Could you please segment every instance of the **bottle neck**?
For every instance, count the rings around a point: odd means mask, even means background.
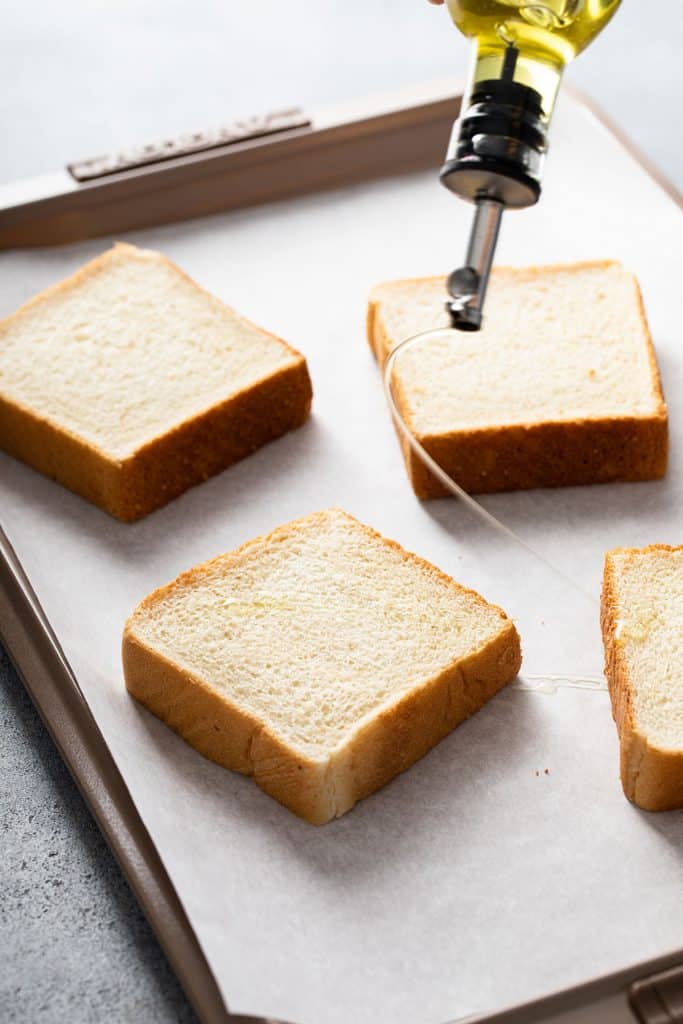
[[[526,54],[511,44],[498,46],[476,42],[468,87],[461,109],[461,116],[455,124],[441,178],[444,185],[465,199],[475,202],[483,198],[493,199],[510,208],[522,208],[533,204],[539,199],[544,159],[548,143],[548,129],[563,68]]]
[[[513,82],[538,92],[542,118],[548,127],[551,119],[565,64],[556,53],[516,42],[511,34],[508,40],[503,30],[493,41],[489,38],[481,38],[473,40],[467,86],[463,103],[463,111],[482,83],[493,80]]]

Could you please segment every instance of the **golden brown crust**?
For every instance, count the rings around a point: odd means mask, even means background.
[[[299,361],[284,368],[152,441],[121,464],[121,503],[112,513],[124,521],[136,520],[163,505],[189,488],[220,472],[264,445],[304,423],[310,412],[312,389],[305,361],[301,356]]]
[[[683,807],[683,751],[662,749],[651,745],[647,737],[636,728],[633,701],[633,688],[623,647],[617,635],[617,625],[619,617],[617,575],[614,556],[621,554],[632,555],[660,551],[679,551],[683,548],[657,544],[640,549],[628,548],[614,549],[606,554],[605,558],[601,604],[601,625],[605,656],[605,671],[610,693],[613,715],[620,740],[620,775],[625,796],[644,810],[654,811],[668,810]]]
[[[668,420],[666,414],[647,417],[618,417],[523,425],[460,431],[433,437],[417,435],[419,441],[440,466],[468,493],[479,494],[543,487],[557,487],[620,481],[640,481],[656,479],[665,475],[668,455]],[[442,497],[447,493],[404,440],[402,445],[412,485],[417,496],[424,499]]]
[[[292,361],[227,400],[218,403],[150,441],[124,460],[116,460],[98,447],[38,413],[0,396],[0,448],[123,521],[133,522],[248,455],[266,443],[303,424],[311,411],[312,389],[305,358],[281,339],[261,328],[255,328],[278,343],[292,356]],[[0,325],[1,330],[53,296],[70,292],[119,258],[129,259],[130,249],[140,259],[140,251],[121,242],[61,282],[41,292]],[[163,261],[222,309],[251,326],[255,326],[201,288],[179,268],[163,257]]]
[[[407,768],[517,675],[521,662],[520,641],[516,629],[500,608],[501,630],[488,644],[367,718],[329,758],[317,760],[282,743],[263,723],[234,706],[228,697],[147,647],[136,633],[136,620],[171,592],[191,587],[221,562],[223,570],[244,560],[261,544],[276,545],[296,531],[301,522],[323,521],[326,511],[281,526],[265,537],[255,538],[228,555],[200,564],[146,597],[127,621],[123,639],[124,678],[129,692],[205,756],[226,767],[251,775],[261,788],[298,815],[313,824],[322,824],[346,812],[360,799],[381,787],[397,774]],[[364,525],[359,524],[369,537],[378,538],[439,581],[491,608],[480,595],[464,588],[430,564]]]
[[[397,388],[397,403],[417,439],[441,467],[468,493],[479,494],[542,487],[556,487],[620,481],[633,482],[656,479],[665,475],[668,461],[668,417],[659,371],[639,285],[634,276],[641,319],[645,335],[653,386],[658,400],[659,409],[647,416],[591,418],[582,420],[547,422],[455,431],[431,436],[418,433],[410,422],[408,403]],[[370,295],[367,314],[368,341],[378,361],[383,364],[390,352],[392,343],[379,312],[384,290],[412,284],[430,284],[443,281],[438,277],[408,279],[377,286]],[[400,442],[414,494],[423,499],[443,497],[448,492],[430,472],[411,448],[406,439],[400,434]],[[495,268],[494,276],[542,276],[550,272],[602,268],[615,265],[616,261],[606,260],[525,268]]]
[[[33,411],[0,396],[0,448],[50,478],[114,515],[120,503],[120,465],[84,440],[73,435]]]
[[[259,720],[243,711],[199,678],[146,646],[134,633],[129,621],[124,632],[122,648],[123,669],[127,688],[133,696],[205,757],[222,766],[250,776],[267,793],[313,824],[322,824],[334,816],[335,810],[326,784],[328,761],[316,761],[284,746]]]
[[[395,703],[382,709],[357,730],[335,760],[337,815],[344,813],[359,800],[379,789],[422,757],[457,726],[477,711],[518,674],[522,661],[519,634],[509,620],[498,635],[480,650],[450,666],[441,673],[408,693]]]

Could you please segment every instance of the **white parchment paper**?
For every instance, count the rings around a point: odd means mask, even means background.
[[[582,584],[594,597],[587,601],[450,501],[421,504],[412,496],[364,333],[365,302],[372,283],[394,277],[446,272],[461,258],[470,212],[439,187],[435,174],[422,174],[133,235],[131,242],[160,248],[207,288],[301,349],[308,358],[315,391],[313,419],[304,426],[134,526],[123,525],[6,456],[0,456],[1,519],[55,630],[185,908],[230,1008],[304,1024],[439,1024],[462,1015],[524,1000],[683,946],[683,814],[645,815],[624,801],[618,779],[618,748],[606,693],[563,690],[548,696],[511,690],[499,696],[412,769],[336,823],[317,829],[301,822],[244,779],[204,760],[125,694],[118,651],[124,619],[146,593],[188,567],[295,516],[336,503],[505,606],[519,621],[530,675],[599,675],[602,661],[596,610],[603,553],[609,546],[681,541],[683,533],[683,352],[681,346],[681,215],[669,198],[589,115],[566,97],[557,115],[543,201],[531,211],[506,216],[498,261],[518,264],[619,257],[640,276],[670,408],[672,451],[670,474],[663,482],[531,492],[487,498],[486,506]],[[4,314],[106,247],[102,240],[57,250],[5,254],[1,260],[0,313]]]

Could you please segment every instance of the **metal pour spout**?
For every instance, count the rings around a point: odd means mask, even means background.
[[[513,78],[521,52],[510,42],[501,53],[500,76],[476,81],[463,105],[460,118],[455,124],[440,177],[443,185],[461,198],[475,204],[475,213],[464,266],[454,271],[446,282],[450,298],[446,304],[454,327],[461,330],[479,330],[482,322],[484,302],[503,209],[521,209],[535,204],[541,192],[541,173],[547,145],[548,120],[543,111],[543,97],[536,89]]]
[[[484,302],[495,251],[504,205],[500,200],[487,197],[476,199],[475,214],[467,250],[465,265],[453,271],[448,277],[447,287],[450,297],[445,303],[454,328],[466,331],[475,331],[481,328]]]

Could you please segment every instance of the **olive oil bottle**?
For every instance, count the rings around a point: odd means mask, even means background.
[[[473,55],[468,84],[441,174],[444,186],[477,205],[465,263],[448,278],[448,307],[454,327],[465,330],[478,330],[481,324],[483,303],[503,210],[533,205],[540,197],[543,163],[548,144],[548,129],[564,67],[590,43],[616,13],[621,0],[451,0],[446,0],[454,24],[473,41]]]
[[[543,113],[546,118],[550,117],[564,66],[575,58],[605,26],[617,10],[621,0],[547,0],[535,3],[524,0],[447,0],[452,20],[465,36],[476,40],[476,50],[471,83],[501,77],[507,48],[513,46],[518,52],[513,79],[531,87],[541,95]]]

